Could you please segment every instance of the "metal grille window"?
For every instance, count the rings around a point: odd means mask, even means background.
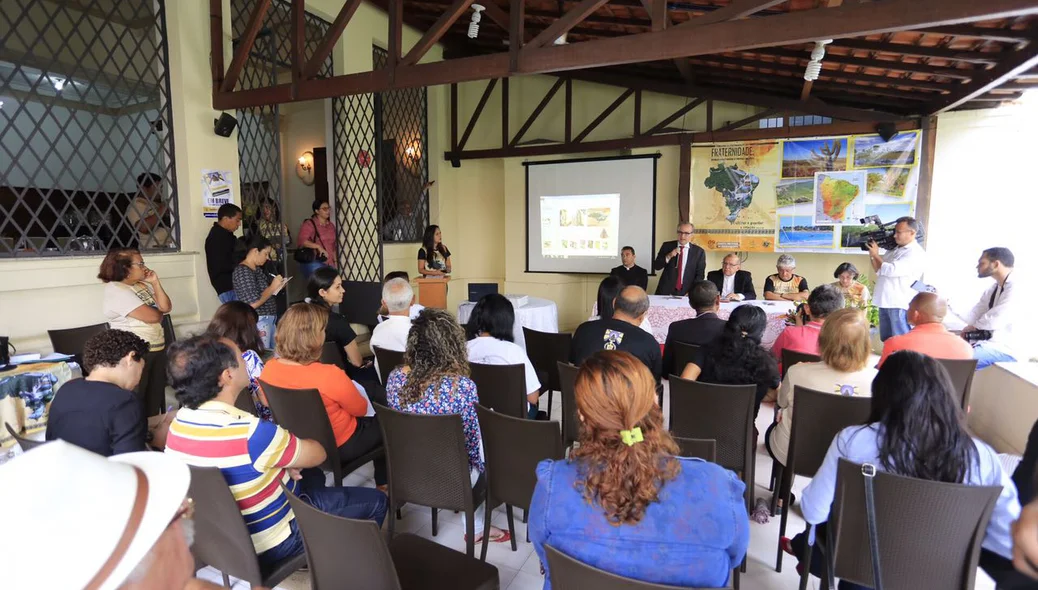
[[[179,250],[178,200],[175,172],[164,0],[125,2],[114,0],[80,0],[74,3],[37,0],[4,0],[0,16],[0,257],[60,256],[102,251],[114,246],[135,246],[151,250]]]

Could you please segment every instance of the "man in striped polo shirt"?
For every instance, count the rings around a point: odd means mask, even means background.
[[[168,350],[168,369],[169,381],[182,405],[170,427],[165,452],[195,466],[220,468],[244,518],[261,563],[272,564],[304,551],[296,520],[278,482],[319,510],[347,518],[375,520],[381,527],[387,508],[386,496],[375,488],[351,487],[325,488],[323,471],[309,468],[305,478],[300,475],[300,469],[317,467],[326,459],[326,453],[318,442],[296,437],[283,428],[235,408],[234,402],[238,394],[249,382],[241,353],[233,342],[206,334],[174,343]]]

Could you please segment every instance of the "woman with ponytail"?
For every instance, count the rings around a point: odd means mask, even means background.
[[[541,462],[537,469],[538,480],[529,512],[529,533],[546,574],[544,589],[551,590],[544,545],[549,545],[563,553],[592,566],[622,576],[659,584],[700,587],[725,587],[732,569],[740,564],[746,552],[749,534],[743,484],[732,472],[702,460],[675,457],[679,447],[663,427],[662,410],[656,405],[655,380],[643,363],[625,351],[601,351],[584,360],[576,379],[575,394],[581,429],[578,445],[567,460]]]

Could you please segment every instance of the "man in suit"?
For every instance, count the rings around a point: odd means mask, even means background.
[[[662,270],[655,294],[683,296],[687,294],[695,282],[703,280],[705,274],[706,262],[704,249],[690,243],[693,233],[693,226],[689,223],[682,223],[677,226],[677,240],[665,242],[660,249],[653,263],[654,270]]]
[[[675,367],[675,342],[705,346],[711,345],[724,330],[726,321],[716,316],[720,303],[719,291],[712,281],[703,281],[695,282],[688,294],[689,304],[696,312],[696,317],[672,323],[669,328],[663,355],[663,375],[680,374],[684,367]]]
[[[634,248],[630,246],[624,246],[621,251],[621,257],[622,265],[612,268],[610,274],[619,278],[624,285],[629,286],[637,286],[645,290],[647,289],[648,275],[645,269],[635,264],[636,257]]]
[[[707,278],[719,289],[721,301],[727,302],[749,300],[753,300],[756,296],[752,281],[751,272],[740,270],[741,260],[738,254],[732,253],[723,258],[722,269],[708,272]]]

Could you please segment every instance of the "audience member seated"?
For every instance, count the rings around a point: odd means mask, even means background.
[[[237,299],[248,304],[256,310],[259,318],[257,327],[265,347],[273,348],[276,331],[277,309],[276,295],[282,287],[284,280],[280,275],[272,276],[266,272],[265,268],[272,250],[272,245],[268,239],[256,233],[246,244],[246,254],[244,260],[236,266],[232,274],[232,282]]]
[[[813,575],[820,575],[824,561],[817,548],[824,542],[830,509],[834,499],[838,459],[843,458],[859,464],[870,463],[880,470],[926,480],[984,486],[1001,486],[1002,490],[990,518],[982,545],[981,564],[989,573],[1012,558],[1011,523],[1021,514],[1016,488],[1002,466],[995,451],[985,443],[970,436],[964,425],[965,421],[954,399],[952,383],[943,367],[934,359],[912,351],[902,351],[889,356],[872,383],[872,409],[866,425],[846,428],[839,433],[830,445],[821,467],[805,490],[801,501],[803,516],[808,523],[817,525],[817,537],[811,565]],[[801,533],[791,540],[782,538],[783,550],[793,555],[802,555],[807,541],[805,533]],[[845,590],[862,588],[841,580],[839,588]],[[860,550],[867,554],[867,545]]]
[[[717,286],[709,280],[696,282],[689,291],[688,298],[690,305],[696,312],[696,316],[690,319],[682,320],[672,323],[669,328],[663,355],[663,375],[679,374],[685,367],[675,367],[675,341],[704,347],[713,343],[723,331],[726,321],[716,316],[720,306],[720,298]]]
[[[794,397],[794,387],[799,386],[836,395],[855,396],[871,396],[871,385],[878,370],[867,366],[870,353],[870,336],[869,325],[862,310],[845,308],[832,313],[822,327],[819,336],[819,350],[823,361],[810,363],[798,363],[788,369],[779,391],[777,403],[780,410],[778,421],[769,428],[765,436],[766,448],[774,459],[785,466],[792,425]]]
[[[847,262],[843,262],[838,266],[834,272],[834,278],[839,279],[831,285],[840,290],[844,298],[844,306],[864,309],[868,307],[870,300],[870,294],[867,286],[857,281],[860,273],[854,264]]]
[[[1015,258],[1009,248],[995,247],[984,251],[977,265],[978,278],[992,278],[995,282],[983,294],[966,319],[968,325],[963,330],[963,335],[972,335],[973,347],[973,357],[978,360],[977,369],[982,369],[997,362],[1026,361],[1030,355],[1026,352],[1031,346],[1027,340],[1028,335],[1021,325],[1027,313],[1022,293],[1015,293],[1017,281],[1013,274]]]
[[[170,347],[168,373],[177,398],[183,404],[171,426],[165,452],[191,465],[220,468],[241,511],[261,563],[267,566],[305,551],[296,521],[279,483],[319,510],[342,517],[375,520],[381,527],[387,508],[387,500],[382,492],[373,488],[325,488],[323,473],[315,469],[316,477],[301,478],[300,469],[318,467],[327,458],[324,449],[317,441],[298,438],[282,428],[238,409],[233,405],[238,394],[249,383],[241,352],[233,342],[207,334],[176,342]],[[292,325],[285,333],[297,329]]]
[[[70,381],[61,387],[50,405],[46,435],[48,441],[60,439],[106,457],[119,454],[146,450],[146,442],[159,449],[163,448],[172,413],[155,416],[146,422],[141,401],[134,392],[144,367],[144,359],[149,349],[148,343],[131,332],[111,329],[103,331],[90,338],[84,346],[83,359],[87,377]]]
[[[799,302],[808,297],[809,289],[806,279],[793,273],[796,267],[795,257],[788,254],[781,254],[778,259],[776,265],[777,273],[766,278],[764,286],[764,299],[769,300],[783,300]]]
[[[470,378],[465,337],[461,328],[449,312],[432,308],[423,310],[413,323],[404,357],[404,365],[393,370],[387,379],[386,389],[389,407],[403,412],[438,415],[458,414],[462,418],[472,484],[476,484],[484,470],[481,435],[475,405],[478,401],[476,385]],[[481,543],[486,507],[484,502],[475,509],[474,528],[476,535],[475,543]],[[492,526],[490,542],[506,542],[511,540],[509,533]]]
[[[752,281],[752,274],[748,271],[740,270],[741,264],[741,259],[737,253],[730,253],[724,257],[721,270],[710,271],[707,275],[707,280],[714,283],[720,293],[721,301],[730,302],[756,299],[756,293]]]
[[[382,349],[402,352],[406,349],[407,339],[412,323],[409,308],[413,307],[414,295],[409,282],[401,278],[395,278],[386,281],[382,290],[382,307],[387,313],[386,319],[382,321],[374,328],[369,343],[374,353],[374,346]],[[374,360],[376,371],[379,371],[377,355]]]
[[[468,339],[467,345],[469,362],[493,365],[509,365],[524,364],[529,418],[536,418],[541,384],[535,370],[524,349],[514,343],[514,327],[515,317],[513,305],[507,298],[499,294],[488,294],[481,298],[474,308],[468,323]]]
[[[627,285],[618,277],[614,275],[609,275],[600,282],[596,299],[598,315],[591,316],[587,321],[593,321],[605,318],[607,319],[613,317],[614,306],[614,302],[620,293]],[[639,326],[649,334],[653,333],[651,325],[646,314],[645,318],[640,322]]]
[[[272,386],[290,389],[318,389],[334,433],[340,461],[345,462],[352,461],[382,446],[382,437],[376,416],[368,416],[368,401],[344,372],[338,366],[319,363],[330,313],[325,307],[310,303],[299,303],[290,307],[280,321],[280,329],[276,337],[276,358],[268,361],[259,378]],[[383,486],[387,483],[384,457],[374,460],[374,478],[377,486]],[[324,269],[317,269],[314,277]],[[381,403],[384,399],[372,398]]]
[[[1023,507],[1019,520],[1014,523],[1012,528],[1013,540],[1013,565],[1017,571],[1025,575],[1032,580],[1038,580],[1038,539],[1038,500],[1031,502]]]
[[[756,386],[754,416],[758,413],[761,402],[770,391],[776,389],[780,383],[779,371],[775,362],[760,344],[767,321],[767,316],[763,309],[750,305],[736,307],[730,316],[721,335],[712,346],[700,350],[695,360],[684,367],[680,376],[686,379],[716,384],[745,385],[751,384]]]
[[[946,302],[934,293],[920,292],[910,302],[906,316],[908,323],[913,326],[912,330],[905,334],[893,336],[885,341],[881,357],[877,366],[881,366],[890,355],[901,350],[912,350],[938,359],[973,359],[973,349],[967,342],[957,335],[951,333],[942,325],[948,310]]]
[[[257,311],[250,305],[241,301],[231,301],[218,308],[207,328],[208,333],[220,338],[225,338],[235,343],[242,354],[249,380],[248,388],[259,416],[265,420],[274,421],[271,411],[259,384],[259,380],[264,368],[264,363],[261,356],[264,351],[262,340],[257,326],[258,316]]]
[[[624,246],[621,250],[621,265],[611,269],[610,274],[620,279],[625,286],[637,286],[647,290],[648,278],[647,270],[636,264],[636,254],[633,246]]]
[[[748,547],[749,529],[743,495],[745,486],[732,472],[702,460],[676,457],[678,447],[663,426],[662,410],[656,403],[652,375],[634,356],[622,351],[600,351],[586,360],[577,376],[575,390],[577,408],[582,421],[579,443],[567,460],[543,460],[537,467],[537,482],[529,512],[529,533],[545,573],[544,589],[551,588],[545,544],[589,565],[615,574],[648,582],[685,587],[725,587],[732,569],[739,566]]]
[[[650,307],[648,296],[640,287],[629,286],[622,289],[614,301],[614,309],[611,316],[604,316],[600,319],[586,322],[580,325],[575,332],[571,344],[570,361],[578,365],[597,351],[604,350],[621,350],[629,352],[642,361],[649,369],[659,385],[662,373],[662,356],[659,345],[653,336],[638,328]]]
[[[402,279],[410,285],[409,274],[405,271],[393,271],[385,275],[384,280],[384,285],[390,281],[396,279]],[[411,303],[409,310],[409,317],[413,321],[425,307],[417,303]],[[388,318],[389,313],[383,300],[383,305],[379,308],[377,320],[380,324]]]
[[[837,288],[830,284],[826,284],[815,288],[811,293],[803,310],[803,315],[798,314],[796,318],[796,325],[786,327],[776,340],[772,348],[772,353],[777,362],[781,363],[781,350],[786,349],[794,351],[813,354],[818,354],[819,350],[818,341],[820,331],[827,316],[835,311],[844,307],[843,296]],[[804,324],[804,316],[809,320]]]
[[[347,363],[348,372],[351,378],[364,383],[367,388],[370,383],[379,381],[373,367],[373,361],[365,361],[362,357],[356,340],[358,335],[351,327],[347,317],[334,311],[333,306],[339,305],[343,300],[345,293],[342,283],[342,279],[337,269],[325,266],[315,270],[309,280],[307,287],[308,295],[307,302],[324,307],[328,312],[328,319],[324,342],[334,342],[343,350]]]

